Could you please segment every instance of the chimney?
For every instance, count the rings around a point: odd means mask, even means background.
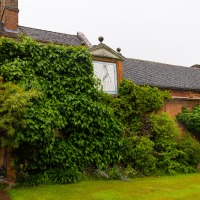
[[[18,15],[19,11],[18,6],[18,0],[0,0],[1,9],[0,12],[0,17],[1,21],[4,25],[6,31],[11,32],[17,32],[18,30]]]

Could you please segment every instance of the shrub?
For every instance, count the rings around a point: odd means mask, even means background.
[[[177,124],[174,121],[167,113],[161,113],[160,115],[156,115],[152,113],[149,117],[149,120],[151,124],[151,139],[154,143],[155,155],[157,157],[158,161],[158,168],[163,170],[165,172],[172,174],[176,173],[178,170],[180,165],[178,160],[177,159],[179,152],[177,148],[177,144],[176,140],[179,135],[180,135]]]
[[[157,88],[156,87],[144,86],[137,85],[132,82],[133,81],[127,80],[123,80],[120,84],[118,97],[112,101],[111,105],[113,109],[115,114],[123,123],[127,130],[128,131],[133,132],[142,132],[143,121],[142,121],[145,117],[146,114],[160,109],[164,104],[164,99],[169,98],[171,98],[170,97],[169,93],[165,91],[161,91]]]
[[[124,138],[124,160],[125,164],[130,166],[139,174],[148,175],[153,174],[156,170],[156,166],[157,160],[154,156],[154,143],[147,137],[141,137],[134,135],[132,136],[131,136]]]
[[[55,184],[60,184],[75,183],[79,181],[83,178],[83,176],[77,169],[73,168],[63,169],[62,167],[61,169],[57,168],[58,169],[50,169],[43,172],[41,172],[33,174],[34,173],[29,174],[21,171],[18,175],[17,179],[18,185],[19,186],[24,187],[37,186]]]
[[[189,131],[198,139],[200,139],[200,133],[199,135],[200,131],[200,106],[194,106],[192,111],[191,109],[191,111],[186,108],[183,108],[181,114],[180,112],[177,116],[178,121],[182,123],[188,130]]]
[[[184,173],[195,172],[197,171],[197,167],[200,163],[200,146],[199,142],[192,138],[188,132],[187,134],[182,137],[179,139],[177,147],[180,152],[181,152],[178,157],[178,159],[181,164],[180,171]]]

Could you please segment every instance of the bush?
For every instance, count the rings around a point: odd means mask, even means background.
[[[124,160],[125,164],[130,166],[139,174],[148,175],[152,174],[157,170],[156,168],[157,160],[154,156],[154,143],[147,137],[141,137],[134,135],[133,136],[127,137],[124,140]]]
[[[197,167],[200,163],[200,146],[199,142],[192,138],[188,132],[186,135],[179,139],[177,147],[180,152],[181,152],[178,157],[179,162],[181,163],[180,172],[186,173],[195,172],[197,171]]]
[[[34,174],[29,174],[21,171],[18,175],[17,179],[18,185],[19,186],[23,187],[38,186],[44,185],[59,184],[75,183],[83,179],[83,175],[76,169],[68,168],[70,169],[50,169],[43,172],[41,172]]]
[[[137,85],[132,82],[133,81],[127,80],[123,80],[120,84],[118,97],[116,99],[115,97],[111,103],[112,107],[116,116],[121,120],[125,128],[127,133],[133,132],[141,135],[148,134],[149,128],[150,127],[146,127],[145,121],[146,115],[152,112],[160,109],[164,104],[164,99],[169,98],[171,97],[167,91],[160,91],[158,88],[154,87]]]
[[[191,111],[186,108],[183,108],[181,114],[180,112],[177,116],[178,121],[182,123],[188,130],[190,132],[199,140],[200,138],[200,106],[194,106],[192,111],[191,109]]]
[[[158,168],[170,174],[173,174],[179,171],[179,166],[180,166],[179,162],[177,158],[179,154],[179,150],[177,148],[177,144],[176,140],[180,135],[177,124],[174,121],[167,113],[161,113],[160,115],[156,115],[152,113],[149,117],[149,119],[151,126],[151,139],[154,143],[155,156],[157,157],[158,161],[157,166],[158,164]]]

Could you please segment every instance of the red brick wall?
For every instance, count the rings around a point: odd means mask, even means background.
[[[18,6],[18,0],[2,0],[1,11],[1,20],[4,24],[4,25],[7,30],[16,31],[18,30],[18,11],[19,13]]]
[[[166,99],[165,104],[161,110],[162,111],[166,112],[172,116],[172,117],[176,117],[177,114],[181,112],[182,108],[182,107],[186,107],[191,110],[194,105],[200,105],[200,92],[182,91],[175,90],[171,90],[171,94],[173,98],[172,100],[167,100]]]
[[[118,87],[119,87],[121,80],[122,82],[123,76],[123,62],[122,61],[118,61],[117,64],[117,73]]]
[[[192,99],[196,98],[200,98],[200,92],[188,91],[173,90],[170,91],[172,96],[175,97],[181,97],[192,98]]]

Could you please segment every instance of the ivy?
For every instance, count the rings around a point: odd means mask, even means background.
[[[112,110],[108,105],[104,104],[104,95],[98,89],[98,82],[93,75],[93,69],[91,57],[86,47],[68,47],[51,44],[45,44],[38,43],[30,38],[22,36],[17,40],[5,38],[0,38],[0,72],[6,81],[11,81],[18,85],[26,90],[31,89],[35,89],[41,93],[40,98],[34,100],[32,106],[28,108],[24,115],[24,119],[27,125],[26,127],[22,127],[16,136],[20,146],[15,151],[15,160],[16,166],[23,164],[25,170],[32,173],[53,168],[69,168],[72,166],[82,169],[91,165],[101,168],[111,163],[119,162],[120,158],[120,149],[122,144],[120,140],[123,128],[121,123],[114,115]]]
[[[199,158],[197,155],[199,151],[200,145],[195,142],[191,142],[191,137],[186,137],[181,134],[175,121],[166,113],[157,112],[164,104],[164,100],[170,98],[168,91],[162,91],[157,88],[148,86],[139,86],[128,80],[123,80],[120,86],[118,96],[110,102],[115,114],[124,126],[125,132],[123,139],[123,155],[122,157],[124,166],[130,166],[140,175],[163,174],[163,173],[174,174],[178,172],[195,172]],[[191,157],[191,152],[195,153]],[[189,122],[188,117],[186,122]],[[187,159],[189,155],[190,159]]]
[[[157,88],[155,87],[135,85],[132,81],[128,80],[123,80],[120,85],[119,91],[119,95],[114,100],[111,104],[113,108],[115,114],[124,124],[127,128],[127,130],[133,131],[137,131],[141,132],[142,130],[142,122],[144,119],[147,113],[150,113],[154,111],[158,111],[164,104],[164,100],[170,98],[169,92],[165,91],[161,91]]]
[[[200,130],[200,106],[194,106],[192,110],[188,110],[187,108],[183,108],[181,114],[180,112],[177,116],[178,121],[182,123],[188,130],[189,131],[194,135],[195,135],[197,139],[200,139],[200,134],[199,136]]]
[[[99,90],[99,80],[94,79],[93,72],[92,60],[87,47],[68,47],[51,44],[41,44],[27,37],[21,36],[16,40],[5,38],[0,38],[0,75],[4,77],[5,83],[0,83],[0,114],[8,120],[9,124],[2,123],[3,117],[0,121],[0,128],[12,133],[10,138],[17,143],[13,153],[15,160],[15,168],[27,172],[21,175],[28,177],[26,183],[23,176],[19,179],[21,184],[34,185],[75,182],[79,179],[79,173],[87,169],[108,169],[114,166],[123,166],[138,175],[148,175],[159,173],[194,172],[199,161],[199,144],[193,141],[189,136],[185,137],[181,136],[176,124],[167,114],[157,113],[164,104],[164,100],[170,98],[168,91],[162,91],[157,88],[143,85],[139,86],[128,80],[123,80],[120,85],[118,95],[114,98]],[[199,108],[195,108],[195,115],[185,109],[178,119],[189,123],[190,127],[198,131],[198,116]],[[9,109],[10,104],[14,105],[18,105],[15,110]],[[4,141],[5,145],[9,138],[6,136]],[[116,170],[111,168],[111,173],[115,174]],[[14,88],[14,93],[10,92],[9,88]]]

